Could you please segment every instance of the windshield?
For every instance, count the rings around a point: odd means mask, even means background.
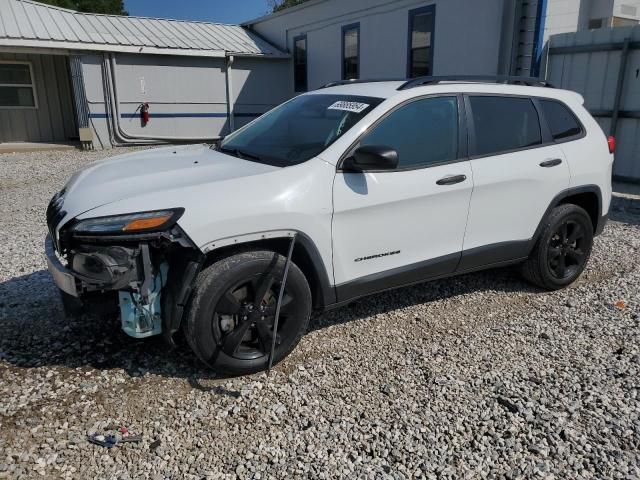
[[[299,96],[279,106],[257,119],[252,123],[225,138],[218,147],[220,151],[242,158],[283,167],[304,162],[319,154],[357,123],[384,100],[380,98],[347,95],[313,94]]]

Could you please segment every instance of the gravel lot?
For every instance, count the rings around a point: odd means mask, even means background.
[[[474,274],[383,294],[314,318],[311,329],[294,353],[267,378],[263,375],[217,381],[195,361],[186,347],[170,352],[159,340],[137,341],[126,336],[116,325],[89,319],[66,321],[43,258],[45,204],[76,168],[111,153],[71,152],[0,155],[0,478],[98,478],[105,479],[300,478],[640,478],[640,201],[615,201],[612,222],[597,240],[587,272],[574,287],[551,294],[531,288],[509,269]],[[143,442],[118,445],[110,450],[87,443],[86,435],[122,425],[143,436]]]

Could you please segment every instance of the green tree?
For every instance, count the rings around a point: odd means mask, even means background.
[[[268,0],[273,12],[277,12],[285,9],[291,7],[298,5],[308,0]]]
[[[106,14],[124,15],[128,15],[128,13],[124,8],[124,4],[123,0],[39,0],[40,2],[60,7],[83,12]]]

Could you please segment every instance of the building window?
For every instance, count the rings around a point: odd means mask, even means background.
[[[598,29],[603,28],[604,23],[606,19],[600,18],[596,19],[593,19],[589,20],[588,27],[588,29]]]
[[[35,89],[33,82],[33,77],[31,64],[27,62],[0,62],[0,108],[37,108]]]
[[[359,23],[352,24],[342,27],[342,79],[346,80],[359,79],[359,74],[360,52],[359,50],[360,34],[360,27]]]
[[[435,17],[435,5],[425,7],[409,11],[408,63],[407,74],[409,78],[432,75],[433,73],[433,48]]]
[[[307,68],[307,38],[305,34],[294,38],[294,87],[296,92],[306,92],[308,87]]]

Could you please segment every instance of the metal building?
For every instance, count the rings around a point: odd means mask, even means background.
[[[604,131],[617,136],[618,142],[613,174],[619,179],[640,181],[640,86],[638,62],[640,51],[640,0],[309,0],[299,5],[243,24],[281,49],[292,53],[288,82],[293,93],[317,88],[334,80],[414,77],[421,75],[471,75],[475,74],[537,76],[546,74],[553,84],[583,93],[587,107],[602,125]]]
[[[0,142],[47,142],[77,139],[92,141],[94,146],[108,148],[113,145],[159,141],[203,141],[217,138],[259,115],[288,98],[289,56],[256,34],[241,26],[209,23],[79,13],[26,0],[0,0]]]
[[[248,22],[244,25],[267,39],[282,50],[292,52],[293,60],[290,70],[291,88],[297,91],[312,89],[334,80],[354,78],[397,78],[421,75],[482,74],[538,75],[545,45],[551,34],[635,23],[640,19],[640,0],[309,0],[301,4]]]
[[[605,132],[616,137],[616,152],[613,170],[614,178],[627,181],[640,182],[640,26],[608,28],[555,35],[550,38],[545,61],[545,76],[555,85],[582,93],[585,100],[585,106],[597,120]]]

